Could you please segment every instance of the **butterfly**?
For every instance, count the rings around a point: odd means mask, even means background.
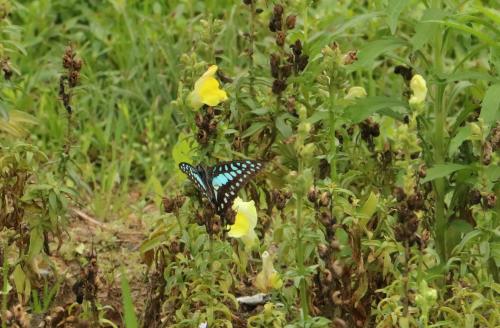
[[[180,170],[187,175],[197,188],[210,202],[216,211],[220,216],[224,216],[228,208],[232,206],[233,201],[236,197],[239,190],[256,174],[263,168],[263,163],[259,161],[249,160],[235,160],[228,162],[223,162],[211,167],[204,167],[200,165],[194,166],[183,162],[179,164]]]

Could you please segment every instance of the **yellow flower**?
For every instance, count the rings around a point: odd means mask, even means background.
[[[235,221],[234,224],[229,226],[228,236],[234,238],[240,238],[245,245],[246,249],[251,249],[256,243],[258,239],[256,234],[254,230],[257,224],[257,212],[254,201],[244,202],[241,198],[237,197],[233,203],[232,208],[236,213]]]
[[[216,73],[218,68],[216,65],[212,65],[195,83],[194,90],[189,94],[188,99],[189,103],[192,108],[196,110],[205,104],[209,106],[215,106],[219,104],[219,103],[228,99],[227,94],[224,90],[220,89],[220,85],[218,81],[214,77]]]
[[[422,104],[425,100],[427,92],[427,88],[425,79],[421,76],[421,75],[417,74],[412,77],[412,78],[410,82],[410,87],[412,91],[412,95],[409,100],[410,105],[418,105]]]
[[[263,262],[262,271],[257,274],[255,281],[255,285],[261,292],[266,293],[273,289],[278,289],[282,286],[283,282],[281,279],[279,274],[274,268],[271,256],[266,250],[261,256]]]
[[[367,96],[367,94],[366,90],[362,87],[358,86],[354,86],[349,89],[347,95],[343,98],[349,100],[353,100],[359,98],[363,98]]]

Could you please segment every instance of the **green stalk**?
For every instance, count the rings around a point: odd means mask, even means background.
[[[333,182],[337,181],[336,155],[336,147],[335,126],[336,120],[334,106],[335,108],[335,96],[334,83],[330,80],[329,87],[329,100],[330,104],[329,113],[329,118],[330,122],[329,123],[331,131],[330,132],[330,153],[332,157],[330,163],[330,171],[332,183]]]
[[[7,289],[8,283],[8,262],[5,254],[3,254],[3,263],[4,261],[2,268],[3,286],[2,295],[1,314],[2,322],[2,328],[6,328],[6,321],[7,305],[8,287]]]
[[[438,84],[435,89],[435,100],[434,105],[435,121],[434,138],[433,142],[434,146],[434,164],[443,164],[445,160],[445,145],[444,141],[445,133],[446,109],[443,102],[443,98],[446,85]],[[435,180],[434,185],[436,196],[435,229],[436,248],[443,263],[446,259],[445,242],[445,233],[447,222],[445,212],[445,206],[444,202],[445,192],[445,178],[440,178]],[[437,33],[434,40],[433,48],[434,66],[439,77],[443,71],[442,44],[442,33]],[[438,9],[442,6],[439,0],[432,1],[432,7]]]
[[[303,237],[302,233],[303,229],[303,216],[302,212],[303,202],[303,197],[305,196],[302,191],[303,190],[302,186],[298,186],[300,191],[297,198],[297,217],[296,224],[297,246],[297,263],[298,269],[301,275],[304,275],[305,269],[304,260],[305,256],[304,252]],[[308,309],[307,288],[305,276],[303,276],[300,282],[299,290],[302,313],[304,321],[308,316]],[[303,169],[303,162],[299,155],[298,162],[298,175],[301,176]]]
[[[250,7],[251,14],[250,15],[250,32],[249,59],[249,74],[250,90],[250,94],[253,98],[256,95],[254,85],[255,81],[254,72],[254,48],[255,28],[256,12],[255,1],[252,1]]]

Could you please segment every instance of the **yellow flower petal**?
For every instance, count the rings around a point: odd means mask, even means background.
[[[237,213],[234,224],[230,225],[230,229],[228,233],[228,236],[234,238],[240,238],[243,236],[248,234],[250,230],[250,223],[248,219],[243,215],[239,213]]]
[[[243,242],[247,248],[252,248],[255,244],[258,239],[256,234],[254,230],[257,224],[257,212],[254,201],[244,202],[241,198],[237,197],[233,203],[232,208],[236,213],[235,221],[234,224],[229,226],[228,236],[234,238],[241,238]]]
[[[412,77],[412,78],[410,82],[410,87],[412,91],[412,96],[411,96],[409,101],[410,105],[418,105],[422,104],[425,100],[427,92],[427,88],[425,79],[421,76],[422,75],[417,74]]]
[[[227,94],[224,90],[220,89],[220,83],[214,78],[218,68],[216,65],[212,65],[195,83],[194,90],[189,94],[188,99],[190,106],[195,110],[200,108],[204,104],[211,106],[215,106],[219,104],[219,103],[228,99]]]
[[[227,93],[223,90],[219,89],[219,83],[216,79],[212,77],[207,77],[204,81],[200,86],[198,92],[201,99],[201,102],[210,106],[216,106],[221,102],[227,100]]]
[[[271,256],[266,250],[261,256],[263,261],[262,271],[257,274],[254,284],[260,291],[266,293],[273,289],[277,289],[281,287],[283,283],[278,272],[274,268]]]

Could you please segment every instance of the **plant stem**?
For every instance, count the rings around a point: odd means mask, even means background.
[[[248,51],[249,53],[249,75],[250,89],[249,89],[251,97],[255,97],[255,90],[254,85],[255,81],[254,72],[254,48],[255,28],[256,10],[255,5],[255,1],[251,1],[250,10],[251,11],[250,16],[250,30],[249,43],[250,43]]]
[[[446,111],[443,101],[445,86],[439,82],[435,89],[435,98],[434,107],[435,121],[434,138],[433,142],[434,146],[434,153],[433,164],[443,164],[445,161],[445,133]],[[446,261],[445,240],[445,231],[447,223],[444,204],[445,190],[445,178],[439,178],[434,181],[434,189],[436,196],[435,221],[435,237],[437,250],[442,262]],[[437,33],[434,40],[433,49],[434,65],[438,79],[443,70],[442,33]],[[439,9],[441,5],[439,0],[432,1],[432,7]]]
[[[302,191],[297,195],[297,217],[296,224],[297,246],[297,263],[298,269],[302,277],[299,288],[300,299],[303,318],[305,320],[308,316],[307,284],[306,285],[304,260],[305,256],[304,252],[303,237],[302,233],[303,229],[303,214],[302,216],[303,198],[302,188],[301,185],[298,189]],[[303,170],[303,162],[299,155],[298,162],[298,175],[301,175]]]
[[[403,315],[404,317],[408,317],[409,311],[409,268],[410,252],[409,243],[406,239],[404,243],[405,251],[405,261],[403,283]]]
[[[2,301],[1,308],[2,328],[6,328],[6,313],[7,309],[8,283],[8,262],[6,257],[3,253],[3,248],[2,251],[2,261],[3,259],[2,268],[3,287],[2,290]]]
[[[334,83],[330,80],[329,89],[329,100],[330,104],[329,112],[330,138],[330,157],[331,155],[330,166],[331,178],[332,182],[338,181],[337,180],[336,155],[336,146],[335,125],[336,121],[335,112],[335,96]]]

